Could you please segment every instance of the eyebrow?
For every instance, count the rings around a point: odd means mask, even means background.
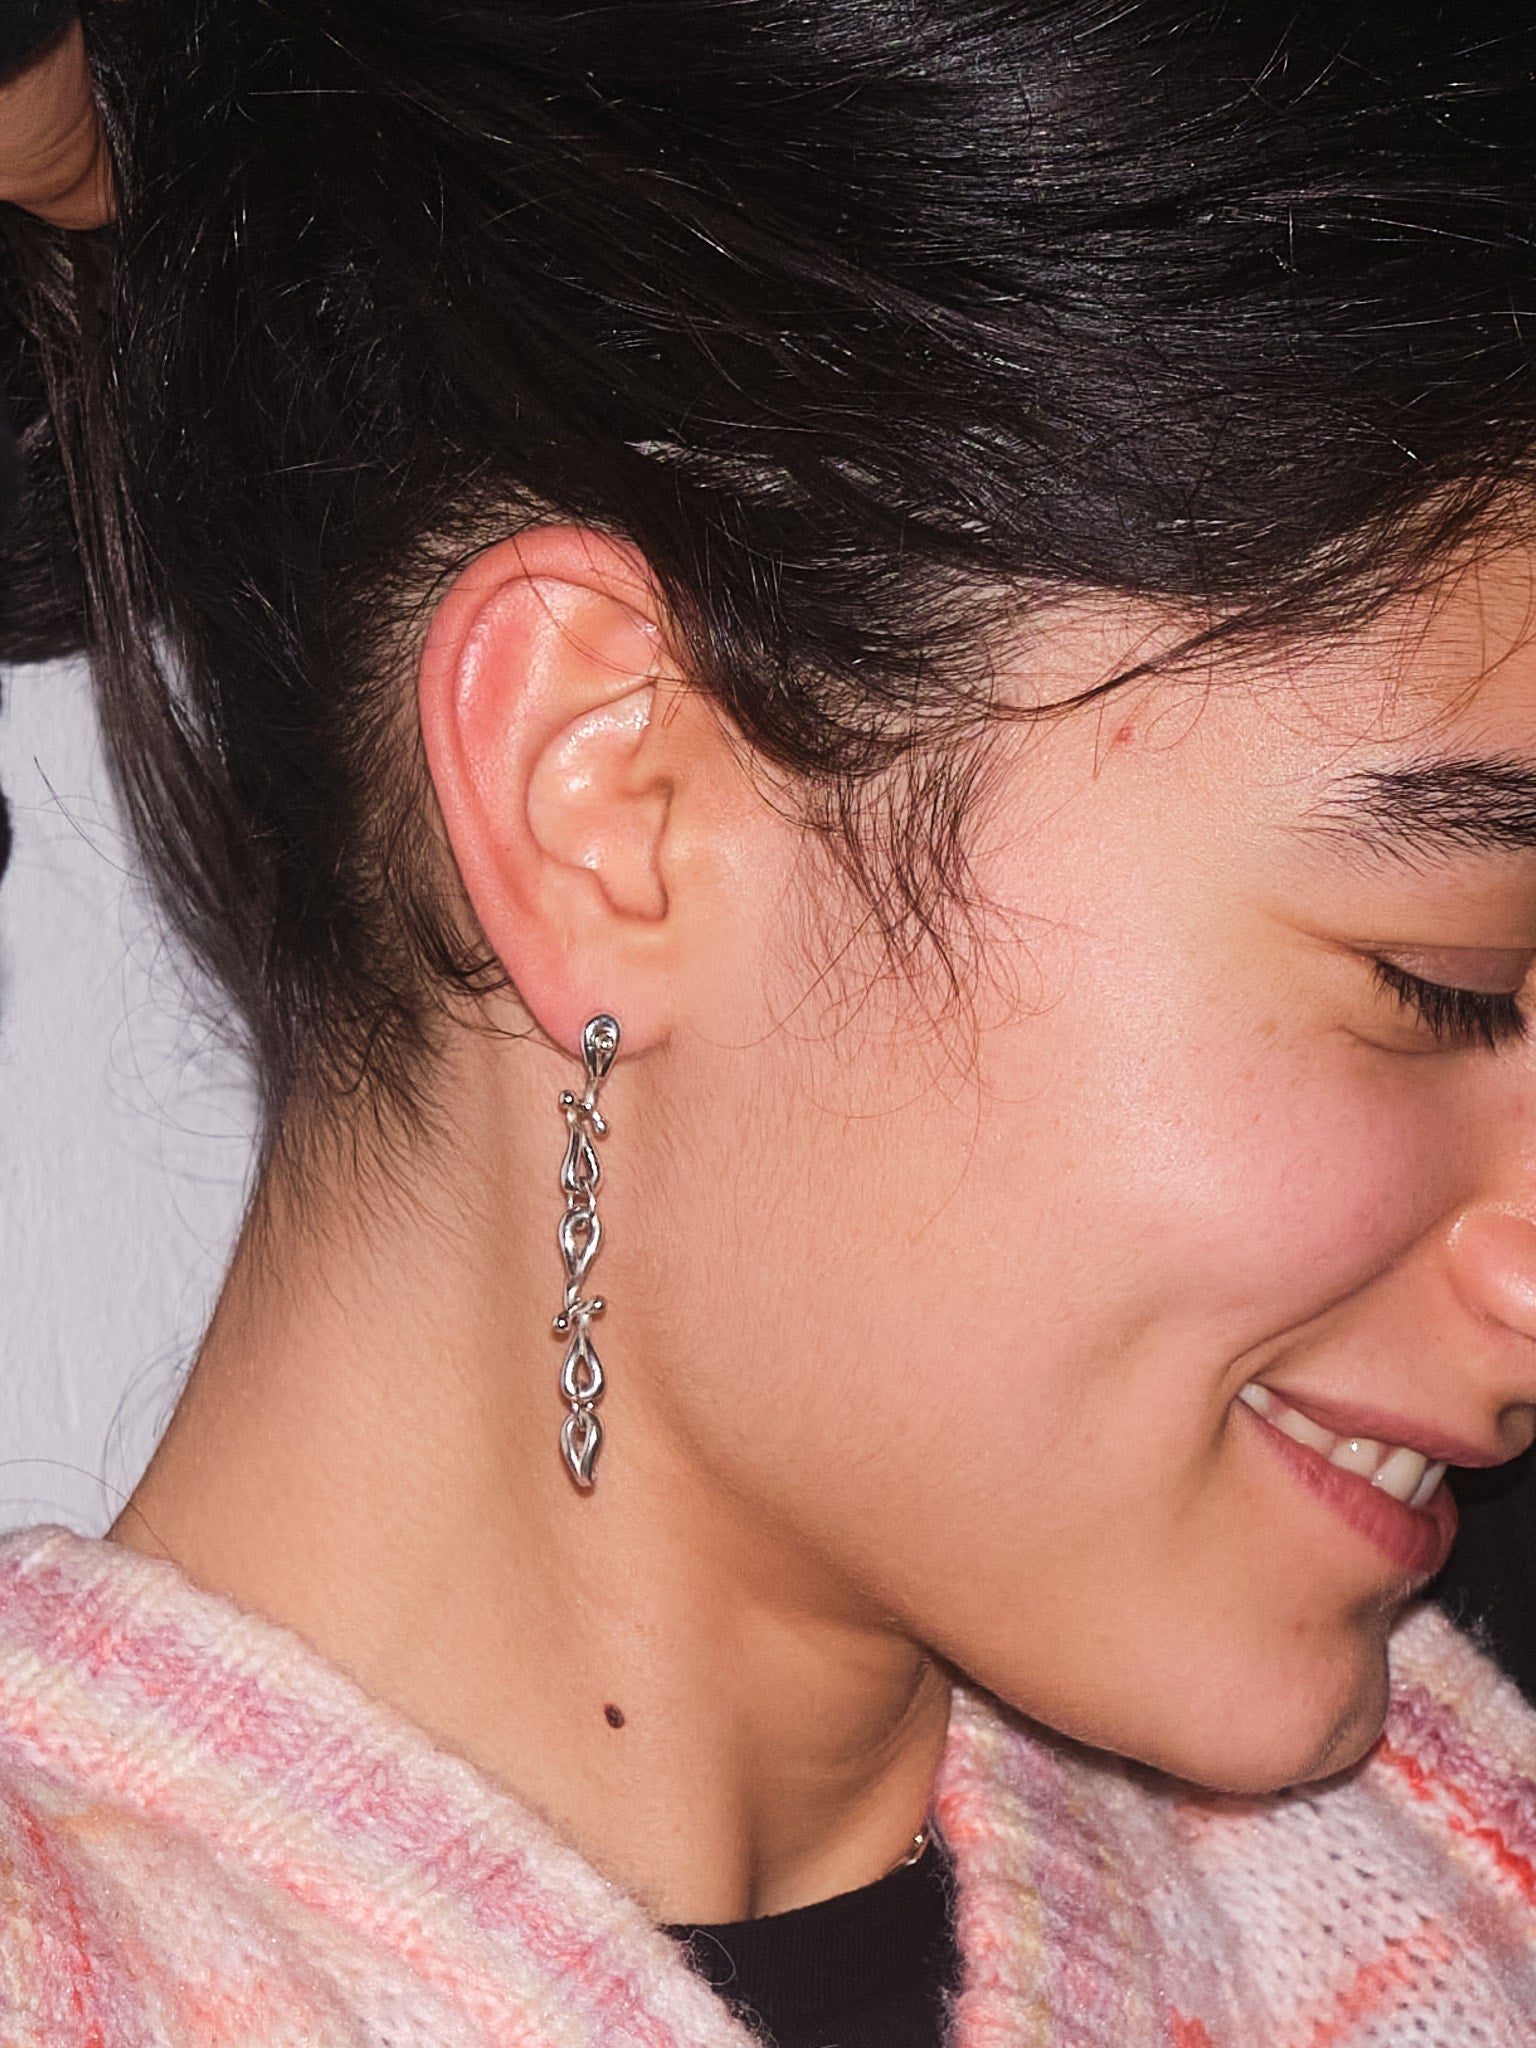
[[[1450,757],[1421,761],[1402,768],[1359,772],[1339,783],[1312,816],[1324,829],[1403,857],[1447,855],[1460,851],[1500,852],[1536,850],[1536,763],[1509,757],[1470,758]]]

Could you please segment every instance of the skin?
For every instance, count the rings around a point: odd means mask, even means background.
[[[1383,1712],[1388,1628],[1417,1582],[1295,1474],[1236,1394],[1248,1380],[1498,1461],[1526,1446],[1536,1417],[1536,1043],[1444,1044],[1377,978],[1376,959],[1509,990],[1536,959],[1536,851],[1396,840],[1363,823],[1350,778],[1444,757],[1536,762],[1533,558],[1509,549],[1347,642],[1130,687],[1070,714],[1000,728],[969,834],[977,910],[955,927],[960,1003],[932,962],[891,973],[849,888],[778,785],[681,674],[640,561],[592,534],[555,528],[487,549],[442,599],[419,666],[419,710],[446,868],[514,984],[446,1033],[427,1130],[380,1153],[313,1134],[302,1190],[278,1156],[175,1420],[113,1537],[300,1631],[363,1684],[541,1810],[661,1919],[718,1920],[783,1909],[873,1880],[901,1855],[925,1812],[955,1670],[1056,1729],[1215,1787],[1259,1791],[1340,1769],[1373,1741]],[[606,1093],[599,1348],[610,1376],[596,1491],[578,1497],[558,1461],[558,1109],[585,1018],[607,1008],[624,1026]],[[1167,619],[1109,600],[1051,612],[996,653],[1010,696],[1025,708],[1086,688],[1176,635]]]
[[[25,63],[0,75],[0,200],[16,204],[63,228],[79,229],[99,226],[113,217],[113,192],[110,159],[93,97],[83,38],[76,22]]]

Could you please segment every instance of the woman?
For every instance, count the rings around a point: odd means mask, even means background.
[[[75,253],[17,236],[33,466],[10,643],[91,649],[122,785],[169,905],[247,1034],[268,1090],[266,1158],[227,1287],[162,1447],[106,1542],[26,1530],[0,1550],[8,2035],[21,2042],[676,2042],[1228,2043],[1519,2042],[1536,2007],[1536,1721],[1466,1640],[1412,1600],[1444,1560],[1456,1519],[1443,1472],[1519,1454],[1536,1417],[1536,1070],[1521,999],[1536,950],[1536,657],[1531,637],[1533,32],[1514,10],[1243,6],[637,0],[622,6],[125,4],[89,22],[121,189],[121,240]]]

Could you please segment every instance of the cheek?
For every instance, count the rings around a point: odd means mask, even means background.
[[[663,1242],[719,1247],[713,1280],[729,1294],[696,1326],[704,1346],[670,1391],[689,1442],[742,1499],[755,1498],[887,1615],[1042,1721],[1190,1775],[1249,1787],[1304,1775],[1331,1744],[1371,1735],[1382,1673],[1382,1602],[1316,1554],[1310,1514],[1232,1462],[1226,1426],[1246,1361],[1372,1285],[1435,1220],[1448,1169],[1433,1107],[1420,1102],[1414,1077],[1336,1036],[1289,1037],[1206,991],[1136,986],[1125,951],[1098,977],[1075,971],[1059,1000],[983,1030],[980,1074],[908,1059],[898,1032],[848,1073],[780,1071],[750,1108],[726,1206],[677,1215]],[[677,1300],[699,1284],[696,1263],[677,1278]],[[707,1174],[679,1185],[712,1196]]]
[[[1244,1031],[1178,1034],[1171,1027],[1094,1063],[1092,1046],[1063,1092],[1072,1105],[1053,1164],[1079,1191],[1079,1215],[1091,1219],[1109,1273],[1177,1315],[1219,1320],[1241,1348],[1306,1321],[1385,1271],[1444,1214],[1453,1162],[1446,1154],[1444,1122],[1433,1101],[1415,1101],[1392,1073],[1369,1071],[1374,1055],[1337,1038],[1309,1046],[1259,1045]]]
[[[842,1395],[825,1444],[859,1418],[856,1473],[839,1477],[840,1507],[857,1510],[835,1533],[882,1595],[959,1663],[1044,1720],[1183,1772],[1250,1786],[1304,1775],[1344,1730],[1372,1734],[1382,1678],[1380,1606],[1363,1620],[1356,1567],[1316,1553],[1309,1517],[1233,1466],[1227,1434],[1231,1400],[1255,1359],[1372,1287],[1441,1214],[1447,1164],[1440,1121],[1396,1072],[1342,1038],[1286,1045],[1238,1024],[1201,1033],[1144,1003],[1135,1030],[1104,1031],[1086,1000],[992,1037],[986,1095],[903,1134],[891,1129],[871,1211],[887,1220],[887,1243],[864,1245],[861,1278],[842,1273],[846,1320],[866,1341],[828,1370]],[[1251,1706],[1256,1681],[1275,1708],[1267,1722]],[[1189,1706],[1191,1674],[1212,1710]],[[1273,1561],[1283,1552],[1294,1562],[1277,1585]]]
[[[1040,956],[1041,1003],[984,1036],[986,1119],[996,1129],[1009,1206],[1066,1247],[1085,1318],[1118,1296],[1128,1313],[1224,1329],[1230,1355],[1319,1313],[1334,1300],[1365,1286],[1425,1233],[1453,1200],[1460,1165],[1446,1147],[1446,1106],[1433,1061],[1371,1049],[1346,1033],[1286,941],[1248,915],[1227,925],[1201,873],[1153,874],[1122,847],[1103,876],[1085,847],[1072,862],[1080,892],[1057,906],[1058,951]]]
[[[909,1074],[889,1049],[840,1082],[785,1075],[750,1112],[753,1140],[737,1149],[729,1222],[719,1211],[680,1223],[678,1242],[718,1244],[737,1308],[752,1302],[737,1374],[687,1376],[688,1401],[721,1391],[720,1412],[708,1418],[744,1459],[772,1460],[816,1489],[841,1444],[881,1483],[909,1457],[947,1465],[959,1444],[967,1484],[999,1503],[1043,1455],[1080,1446],[1066,1476],[1084,1495],[1125,1482],[1154,1450],[1164,1469],[1203,1458],[1250,1355],[1371,1285],[1445,1212],[1444,1116],[1409,1092],[1414,1076],[1336,1036],[1289,1044],[1255,1018],[1222,1018],[1220,1002],[1168,1002],[1153,985],[1125,995],[1078,972],[1062,1002],[984,1033],[980,1080],[961,1083],[936,1059]],[[764,1231],[775,1255],[763,1275]]]

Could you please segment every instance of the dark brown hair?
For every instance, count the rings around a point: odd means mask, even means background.
[[[10,222],[16,317],[0,342],[29,457],[26,505],[3,567],[1,649],[15,659],[88,646],[120,780],[171,911],[244,1020],[278,1109],[296,1087],[409,1100],[446,987],[485,975],[437,886],[400,658],[433,583],[486,537],[534,517],[575,518],[634,541],[654,568],[698,677],[849,850],[890,937],[933,922],[955,874],[967,735],[992,711],[982,632],[996,616],[1081,588],[1155,598],[1220,636],[1348,627],[1524,486],[1536,412],[1529,321],[1536,316],[1536,29],[1522,6],[1236,0],[621,0],[115,0],[86,17],[124,194],[120,229],[74,244]]]

